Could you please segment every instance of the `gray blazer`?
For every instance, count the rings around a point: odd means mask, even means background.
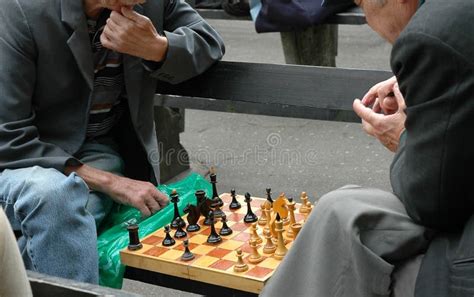
[[[74,164],[78,162],[73,156],[84,142],[90,102],[90,95],[93,85],[93,61],[82,0],[1,0],[0,8],[0,170],[38,166],[63,170],[66,164]],[[156,177],[159,177],[158,148],[154,126],[153,107],[153,96],[156,91],[157,79],[171,83],[179,83],[204,71],[224,55],[224,44],[219,34],[182,0],[149,0],[143,5],[137,5],[134,10],[149,17],[157,29],[168,38],[169,48],[165,62],[157,71],[150,73],[144,67],[140,58],[125,55],[124,60],[124,73],[130,113],[129,117],[138,140]]]
[[[409,215],[418,223],[438,231],[424,258],[417,282],[415,296],[420,297],[474,296],[474,185],[474,137],[474,2],[470,0],[427,0],[412,19],[393,47],[391,61],[393,71],[397,77],[401,90],[405,97],[407,106],[406,132],[401,139],[399,149],[394,159],[391,169],[391,181],[394,192],[403,202]]]

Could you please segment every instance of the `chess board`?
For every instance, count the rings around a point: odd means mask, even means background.
[[[124,265],[174,276],[253,293],[260,293],[265,283],[269,280],[281,261],[276,259],[271,255],[262,253],[265,240],[263,233],[263,226],[258,225],[258,233],[263,240],[258,249],[259,253],[264,257],[263,261],[257,264],[250,264],[247,259],[251,252],[249,242],[251,231],[251,225],[243,222],[247,209],[243,196],[238,195],[237,198],[243,207],[237,210],[230,210],[228,206],[232,200],[230,194],[225,193],[220,196],[224,203],[222,210],[226,213],[228,220],[227,224],[234,231],[230,236],[222,236],[222,242],[215,244],[206,243],[211,227],[203,225],[204,217],[200,218],[199,223],[201,230],[192,233],[188,232],[189,247],[195,258],[188,262],[180,260],[184,250],[182,241],[187,238],[176,239],[176,245],[169,247],[164,247],[161,243],[165,236],[164,227],[142,239],[143,248],[136,251],[125,249],[121,251],[121,260]],[[234,272],[233,267],[237,262],[236,249],[242,249],[244,262],[248,264],[249,270],[240,273]],[[261,214],[260,206],[266,199],[252,197],[252,210],[259,218]],[[295,217],[297,223],[303,223],[305,217],[298,212],[301,205],[297,202],[296,206]],[[286,236],[284,231],[284,237],[287,242],[285,247],[290,248],[293,241]],[[218,233],[222,224],[219,220],[215,225]],[[174,235],[174,229],[170,234]],[[284,226],[286,231],[288,226]]]

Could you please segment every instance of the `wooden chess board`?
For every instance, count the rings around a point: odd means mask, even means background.
[[[252,251],[248,243],[251,232],[251,225],[243,222],[247,209],[243,196],[238,195],[236,199],[243,205],[240,209],[231,211],[228,206],[232,200],[230,194],[226,193],[220,196],[224,203],[222,210],[226,213],[229,227],[234,231],[230,236],[222,236],[222,242],[214,245],[206,242],[210,231],[210,227],[203,225],[204,217],[199,218],[200,231],[192,233],[188,232],[189,248],[196,258],[187,262],[181,260],[184,248],[182,243],[184,239],[176,239],[176,245],[169,247],[164,247],[161,243],[165,236],[164,227],[142,239],[143,248],[136,251],[125,249],[121,251],[121,260],[124,265],[174,276],[253,293],[260,293],[263,287],[281,262],[270,255],[262,253],[265,240],[263,233],[263,226],[258,225],[258,233],[263,240],[258,249],[260,254],[264,256],[264,260],[257,264],[251,264],[246,260]],[[242,249],[244,262],[248,264],[249,270],[240,273],[234,272],[233,267],[237,262],[236,249]],[[259,218],[261,214],[260,206],[266,199],[252,197],[252,210]],[[301,205],[297,202],[295,214],[296,222],[303,223],[305,217],[298,212]],[[286,236],[284,231],[284,237],[287,241],[286,247],[290,248],[293,241]],[[222,223],[219,220],[215,225],[218,233]],[[170,234],[174,235],[174,229]],[[284,226],[286,230],[289,226]]]

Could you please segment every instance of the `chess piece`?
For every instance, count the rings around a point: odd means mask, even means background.
[[[229,209],[234,210],[239,209],[241,208],[241,204],[237,201],[236,197],[236,193],[235,189],[232,189],[231,192],[232,201],[229,206]]]
[[[258,248],[257,243],[255,240],[251,240],[250,242],[250,246],[252,251],[250,256],[248,257],[248,261],[252,264],[257,264],[263,261],[263,256],[258,252]]]
[[[186,227],[186,231],[189,232],[195,232],[200,230],[200,226],[198,225],[198,221],[200,217],[200,211],[198,207],[194,205],[188,203],[186,207],[184,208],[183,212],[188,214],[187,216],[188,226]]]
[[[211,170],[210,179],[212,185],[212,189],[213,191],[211,199],[212,201],[211,208],[213,208],[215,218],[219,218],[226,214],[221,210],[221,208],[224,204],[221,198],[219,197],[216,184],[217,184],[217,176],[215,172],[215,170],[212,166]]]
[[[178,225],[178,227],[175,232],[174,237],[178,239],[186,237],[187,235],[186,231],[184,231],[182,227],[180,226],[182,225]]]
[[[295,240],[300,231],[302,227],[302,224],[300,223],[295,223],[291,225],[290,226],[290,227],[294,235]]]
[[[237,264],[235,264],[234,268],[233,268],[235,272],[243,272],[247,271],[249,267],[248,266],[243,260],[242,250],[240,249],[239,248],[236,252],[237,256]]]
[[[129,232],[129,242],[128,249],[133,251],[141,249],[143,245],[141,243],[139,237],[138,230],[139,228],[137,224],[132,224],[127,227],[127,229]]]
[[[274,201],[274,209],[278,214],[284,226],[290,225],[290,221],[288,216],[288,212],[287,203],[288,199],[286,198],[285,193],[281,193],[278,198]]]
[[[162,242],[162,245],[167,247],[172,246],[175,244],[175,240],[171,237],[170,232],[170,226],[168,225],[167,224],[164,228],[164,232],[166,233],[165,237]]]
[[[266,190],[267,196],[267,200],[271,205],[272,206],[274,201],[273,200],[271,196],[271,188],[267,188]]]
[[[195,258],[194,254],[190,251],[189,246],[189,242],[188,240],[184,240],[183,243],[185,249],[183,255],[181,256],[181,260],[185,261],[189,261]]]
[[[250,239],[251,241],[254,240],[258,243],[256,244],[261,244],[263,242],[262,238],[258,235],[257,230],[257,223],[252,223],[251,230],[251,234]]]
[[[171,202],[173,203],[174,207],[174,215],[173,219],[171,223],[171,228],[176,229],[177,229],[179,225],[181,228],[185,227],[185,223],[183,219],[181,217],[179,213],[178,204],[179,200],[179,196],[176,190],[173,190],[171,194]]]
[[[289,213],[289,223],[290,227],[288,229],[286,234],[288,238],[295,238],[295,235],[291,226],[296,223],[295,215],[294,212],[296,208],[296,204],[293,199],[294,198],[288,198],[287,202],[287,206]]]
[[[265,204],[267,202],[265,202],[260,205],[261,210],[261,215],[259,219],[258,220],[258,224],[263,226],[267,224],[267,218],[265,210],[264,212],[265,208]]]
[[[284,231],[283,227],[283,223],[280,221],[276,221],[276,230],[278,234],[277,248],[274,254],[274,257],[279,260],[282,260],[287,253],[287,248],[286,248],[283,236],[283,231]]]
[[[209,215],[208,215],[211,221],[211,232],[207,240],[208,243],[215,244],[221,242],[222,240],[221,236],[216,232],[215,225],[215,217],[213,211],[210,211]]]
[[[233,232],[233,231],[227,224],[227,220],[226,215],[225,215],[221,217],[222,225],[222,227],[219,233],[222,236],[227,236],[232,234]]]
[[[202,190],[197,190],[199,191],[196,191],[195,195],[197,199],[200,212],[205,218],[204,222],[203,223],[204,225],[209,226],[210,224],[210,219],[208,216],[211,209],[211,207],[212,201],[206,197],[206,193]]]
[[[308,197],[306,192],[302,192],[300,197],[301,203],[301,205],[299,211],[302,214],[307,214],[309,212],[308,207]]]
[[[257,221],[258,219],[256,215],[252,212],[251,205],[251,201],[252,201],[250,193],[246,193],[245,196],[245,201],[247,204],[247,213],[244,218],[244,222],[247,223],[252,223]]]
[[[267,228],[265,228],[264,233],[266,240],[266,242],[263,249],[263,253],[267,254],[271,254],[274,253],[277,247],[276,246],[273,242],[271,233],[269,229]]]
[[[267,228],[269,229],[273,239],[274,239],[276,243],[277,235],[277,234],[275,230],[275,225],[274,223],[275,219],[272,215],[272,211],[269,204],[266,204],[265,207],[265,211],[267,218],[267,224],[265,228]]]

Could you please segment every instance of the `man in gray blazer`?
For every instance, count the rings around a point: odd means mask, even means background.
[[[354,186],[347,186],[322,197],[286,258],[265,289],[262,296],[342,296],[463,297],[474,297],[474,192],[473,188],[474,148],[473,130],[474,121],[474,2],[470,0],[354,0],[364,10],[368,24],[392,44],[391,65],[395,77],[373,87],[362,100],[354,100],[353,108],[362,119],[364,131],[375,137],[395,155],[390,171],[393,193]],[[338,4],[349,0],[325,0],[327,5]]]
[[[223,41],[216,31],[182,0],[2,0],[0,6],[0,203],[4,209],[14,229],[22,232],[18,242],[26,268],[53,275],[94,283],[98,283],[98,258],[96,246],[96,228],[110,209],[113,202],[135,206],[145,217],[155,213],[168,203],[168,198],[149,181],[159,180],[159,154],[154,125],[153,98],[157,85],[157,79],[172,83],[178,83],[201,73],[224,55]]]

